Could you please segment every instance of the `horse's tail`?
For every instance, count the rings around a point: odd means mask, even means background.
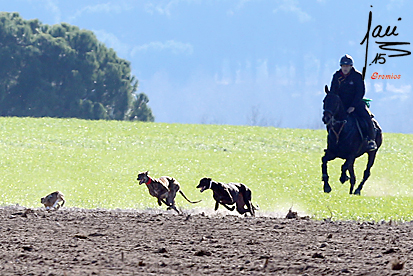
[[[381,128],[377,120],[376,119],[372,119],[374,127],[375,127],[376,131],[376,135],[375,140],[378,148],[379,147],[380,147],[383,141],[382,129]]]

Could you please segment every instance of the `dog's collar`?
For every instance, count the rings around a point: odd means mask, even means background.
[[[148,178],[149,180],[150,181],[146,182],[146,186],[147,185],[151,184],[152,180],[149,176]]]
[[[208,189],[211,189],[212,185],[212,181],[211,179],[210,184]]]

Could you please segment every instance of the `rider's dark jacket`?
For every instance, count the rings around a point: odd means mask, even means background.
[[[345,108],[353,107],[357,108],[362,102],[362,100],[365,94],[365,87],[364,82],[362,78],[362,74],[356,70],[352,67],[350,71],[346,76],[342,73],[341,69],[335,72],[333,76],[332,83],[331,82],[330,92],[334,93],[338,95],[342,101]]]
[[[365,94],[365,88],[364,81],[360,72],[356,70],[352,67],[350,71],[346,76],[342,73],[341,69],[334,73],[330,89],[330,92],[337,94],[340,98],[346,110],[350,107],[354,107],[355,109],[354,113],[368,124],[366,131],[368,137],[373,138],[375,137],[375,132],[373,124],[371,119],[370,114],[365,103],[363,102],[363,98]]]

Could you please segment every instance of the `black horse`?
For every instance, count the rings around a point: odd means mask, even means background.
[[[323,108],[324,110],[322,119],[328,130],[327,147],[325,154],[322,158],[322,179],[324,183],[324,192],[328,193],[332,190],[328,182],[329,178],[327,171],[327,162],[336,158],[340,158],[346,160],[341,169],[340,183],[350,180],[350,194],[352,194],[356,180],[354,169],[354,165],[355,159],[366,153],[368,154],[368,162],[364,174],[363,179],[355,191],[353,193],[359,196],[364,184],[370,175],[370,170],[374,163],[377,151],[382,143],[382,131],[377,121],[373,119],[373,123],[376,129],[376,135],[375,140],[377,145],[377,149],[373,151],[366,151],[366,142],[363,136],[364,123],[356,119],[354,113],[348,114],[343,105],[338,95],[330,92],[326,84],[325,89],[326,95],[323,101]],[[346,176],[348,170],[350,177]]]

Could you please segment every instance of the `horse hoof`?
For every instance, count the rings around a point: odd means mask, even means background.
[[[349,178],[347,175],[343,177],[340,177],[340,182],[343,184],[350,179]]]
[[[354,195],[356,195],[360,196],[360,193],[361,191],[357,189],[354,193]]]
[[[332,189],[331,188],[330,186],[324,186],[324,192],[326,193],[330,193]]]

